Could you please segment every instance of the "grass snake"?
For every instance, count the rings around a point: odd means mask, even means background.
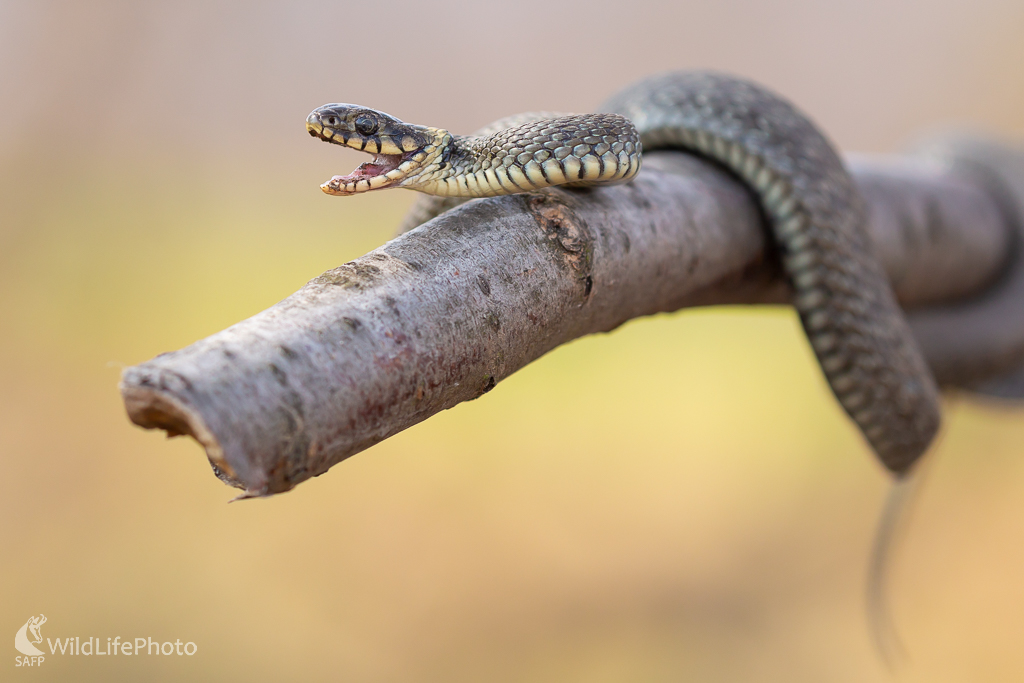
[[[525,114],[504,119],[468,137],[442,129],[405,123],[380,111],[349,104],[327,104],[310,113],[306,129],[315,137],[375,155],[347,176],[336,176],[321,186],[325,193],[344,196],[391,187],[405,187],[434,196],[415,207],[408,221],[415,225],[467,198],[526,192],[557,185],[572,186],[627,182],[640,171],[642,150],[677,149],[699,154],[727,168],[757,195],[794,294],[793,303],[832,391],[885,465],[896,474],[904,474],[929,446],[940,424],[938,390],[866,235],[864,203],[833,146],[805,116],[782,98],[753,83],[717,73],[689,72],[654,76],[626,88],[604,104],[603,113],[579,115]]]

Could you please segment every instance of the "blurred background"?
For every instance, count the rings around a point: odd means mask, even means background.
[[[274,304],[317,275],[388,240],[412,197],[399,191],[343,200],[321,194],[319,183],[362,162],[362,156],[309,139],[303,122],[310,109],[332,100],[366,104],[413,122],[467,132],[507,114],[527,110],[590,111],[615,89],[654,71],[711,67],[758,79],[799,103],[847,151],[891,152],[932,130],[960,124],[1017,140],[1024,136],[1024,7],[1019,0],[698,1],[482,2],[0,2],[0,459],[6,483],[0,502],[0,632],[13,634],[30,615],[46,614],[43,637],[145,637],[196,642],[195,657],[49,657],[39,669],[13,669],[11,645],[0,679],[56,681],[303,680],[380,681],[865,681],[890,679],[870,641],[864,606],[868,551],[888,481],[830,395],[791,311],[782,308],[712,309],[650,318],[562,347],[504,382],[484,399],[457,407],[364,452],[283,496],[226,505],[236,492],[215,479],[198,444],[136,429],[126,419],[117,389],[120,369],[188,344]],[[924,469],[925,482],[891,566],[892,611],[910,658],[895,676],[908,681],[1021,680],[1024,668],[1024,409],[955,395],[947,401],[945,431]]]

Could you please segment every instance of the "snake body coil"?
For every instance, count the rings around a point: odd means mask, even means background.
[[[781,254],[782,264],[795,293],[794,304],[832,390],[887,467],[898,474],[906,471],[927,448],[939,427],[938,391],[865,235],[863,202],[837,154],[821,133],[790,104],[758,86],[728,76],[698,72],[657,76],[635,84],[612,98],[604,107],[609,113],[571,116],[523,115],[501,121],[474,137],[455,136],[444,130],[406,124],[380,112],[350,105],[325,105],[309,115],[306,127],[313,136],[376,154],[349,176],[337,176],[322,186],[326,193],[344,195],[392,186],[411,188],[440,197],[478,197],[528,191],[553,185],[628,182],[640,169],[641,146],[645,149],[684,149],[717,161],[743,180],[757,194]],[[427,209],[436,211],[450,204],[436,198]],[[417,220],[430,216],[421,209]]]

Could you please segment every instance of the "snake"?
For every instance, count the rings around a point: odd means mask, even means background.
[[[906,474],[930,446],[941,422],[938,389],[867,236],[865,203],[831,142],[804,114],[782,97],[748,80],[714,72],[685,72],[656,75],[626,87],[593,114],[523,114],[501,120],[472,136],[456,135],[445,129],[407,123],[380,111],[354,104],[330,103],[311,112],[305,122],[309,135],[374,155],[350,174],[334,176],[320,187],[329,195],[350,196],[393,187],[411,189],[433,196],[412,220],[417,222],[464,199],[535,191],[557,186],[578,187],[630,182],[640,172],[643,151],[670,149],[696,154],[718,165],[740,180],[756,197],[792,291],[792,300],[814,354],[834,395],[885,467],[899,478]]]

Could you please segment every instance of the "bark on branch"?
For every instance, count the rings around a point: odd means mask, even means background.
[[[444,409],[486,393],[507,376],[557,346],[583,335],[611,330],[631,318],[698,305],[785,302],[789,300],[752,194],[719,168],[684,154],[666,152],[647,156],[643,174],[632,184],[584,191],[550,190],[470,202],[363,256],[315,278],[295,294],[263,312],[188,347],[124,370],[121,388],[129,417],[140,426],[191,435],[203,445],[219,476],[253,496],[283,492],[352,455]],[[1014,237],[994,196],[970,180],[911,159],[858,161],[854,173],[870,205],[871,234],[902,303],[909,308],[965,299],[986,288],[1005,267]]]

